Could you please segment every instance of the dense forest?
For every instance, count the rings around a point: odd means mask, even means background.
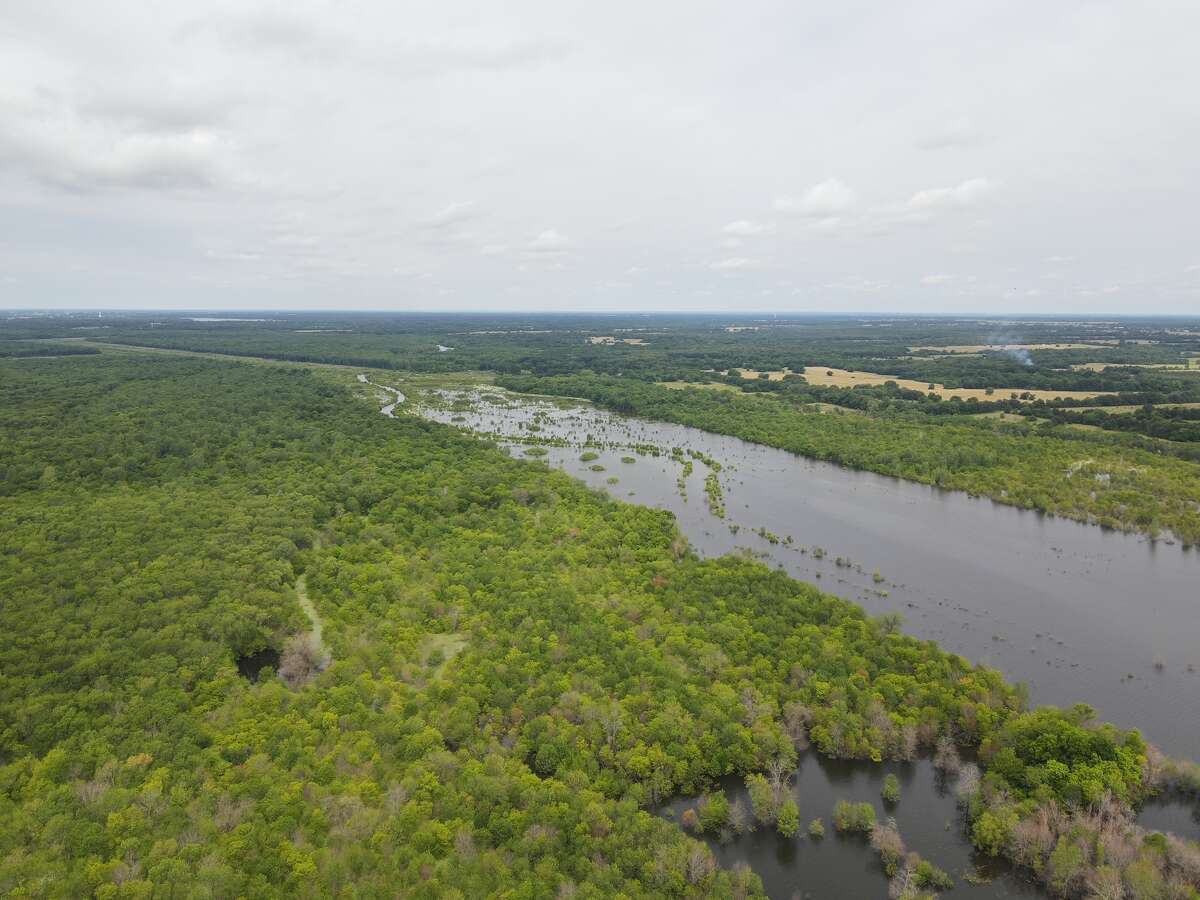
[[[520,897],[760,896],[762,886],[750,870],[717,868],[708,847],[653,812],[669,796],[708,792],[723,775],[751,776],[752,793],[807,752],[872,761],[930,755],[957,780],[975,846],[1037,872],[1052,893],[1077,897],[1113,881],[1131,897],[1197,897],[1200,847],[1136,828],[1129,811],[1160,788],[1200,791],[1195,767],[1163,759],[1138,733],[1095,723],[1089,708],[1026,710],[1023,692],[993,671],[903,634],[896,617],[870,618],[859,607],[741,556],[702,560],[690,551],[669,513],[615,502],[564,475],[413,415],[386,419],[337,377],[301,367],[108,352],[63,358],[0,360],[0,624],[8,640],[0,651],[0,894],[29,897],[513,896]],[[935,447],[949,475],[1019,489],[1040,465],[1068,465],[1068,442],[1018,437],[965,425],[944,429],[884,420],[884,443],[862,439],[867,417],[799,414],[783,399],[594,378],[514,381],[516,387],[593,395],[602,403],[718,430],[752,428],[754,440],[817,441],[864,454],[858,465],[897,457],[921,480],[939,481],[907,447]],[[1188,521],[1161,498],[1190,487],[1180,461],[1147,454],[1148,525],[1187,531]],[[1067,512],[1126,516],[1138,487],[1121,486],[1112,503],[1088,509],[1082,493],[1049,494]],[[828,811],[803,808],[774,811],[783,830]],[[324,636],[317,638],[304,606],[310,601]],[[711,828],[724,823],[718,803],[707,814]],[[902,895],[925,896],[935,879]]]

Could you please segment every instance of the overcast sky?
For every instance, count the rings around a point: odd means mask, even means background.
[[[1177,2],[726,2],[428,2],[4,0],[0,4],[0,306],[417,309],[916,311],[1200,313],[1200,2]]]

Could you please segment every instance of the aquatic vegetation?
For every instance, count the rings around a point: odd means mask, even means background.
[[[881,791],[881,796],[885,803],[894,804],[899,801],[901,789],[899,780],[895,774],[890,773],[885,777]]]
[[[725,518],[725,509],[723,501],[723,492],[717,476],[715,472],[711,472],[706,476],[705,483],[705,492],[709,509],[712,514],[719,518]]]
[[[835,829],[840,832],[857,832],[870,835],[876,824],[876,815],[874,807],[868,802],[853,803],[840,799],[835,805],[832,814],[832,819]]]

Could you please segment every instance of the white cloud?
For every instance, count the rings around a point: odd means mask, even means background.
[[[821,232],[832,232],[837,230],[845,224],[845,220],[841,217],[837,216],[832,216],[819,219],[813,222],[811,226],[813,230]]]
[[[929,131],[917,140],[917,145],[920,149],[933,150],[968,147],[980,143],[982,139],[982,135],[974,126],[970,119],[965,117],[960,117],[944,123]]]
[[[751,237],[761,235],[767,232],[767,226],[761,223],[743,219],[730,222],[722,228],[722,234],[737,237]]]
[[[527,252],[535,254],[552,255],[564,253],[572,247],[571,242],[567,236],[554,229],[547,229],[542,231],[529,241],[525,247]]]
[[[84,110],[75,95],[35,90],[23,96],[0,95],[0,170],[14,171],[43,184],[76,193],[112,188],[157,189],[207,188],[232,180],[232,143],[217,130],[199,126],[193,110],[182,110],[173,122],[166,114],[96,105]]]
[[[736,271],[754,269],[759,267],[759,261],[744,257],[730,257],[715,262],[710,265],[710,268],[716,271]]]
[[[922,212],[956,207],[961,208],[970,206],[994,190],[995,185],[986,178],[972,178],[952,187],[926,189],[918,192],[911,197],[907,204],[909,209]]]
[[[420,223],[423,228],[441,229],[464,222],[477,216],[478,212],[474,201],[458,201],[450,203],[437,212]]]
[[[562,59],[570,50],[568,42],[536,36],[472,41],[446,36],[412,36],[404,29],[375,33],[349,28],[340,19],[309,15],[290,9],[258,10],[216,14],[191,21],[176,30],[177,39],[193,43],[198,39],[215,38],[225,49],[254,56],[265,52],[291,57],[302,63],[386,69],[393,75],[419,77],[471,71],[492,72],[519,69]],[[406,35],[404,39],[391,39],[391,33]]]
[[[443,307],[544,309],[577,296],[581,311],[609,306],[724,309],[747,303],[754,269],[805,287],[802,301],[760,303],[781,312],[852,302],[855,309],[993,311],[998,296],[1017,306],[1028,284],[1043,286],[1046,311],[1194,313],[1198,271],[1177,255],[1200,193],[1189,162],[1200,157],[1200,132],[1185,115],[1200,65],[1190,41],[1200,23],[1200,4],[1177,4],[1171,15],[1130,15],[1118,5],[1063,0],[1038,21],[1044,40],[1030,42],[1028,13],[1012,3],[982,13],[970,4],[884,5],[867,20],[800,3],[782,5],[769,30],[678,0],[633,7],[476,4],[340,4],[331,0],[159,1],[152,16],[130,0],[0,2],[0,272],[21,277],[21,291],[0,292],[0,304],[263,305],[326,308],[333,295],[365,309],[415,305],[434,291],[397,295],[395,270],[433,273],[438,285],[455,290]],[[646,293],[606,302],[575,293],[612,280],[634,280]],[[958,273],[944,288],[923,287],[915,265]],[[496,276],[527,263],[518,298]],[[991,300],[968,291],[967,270],[996,288]],[[842,78],[827,75],[844,58],[873,60]],[[774,33],[794,35],[794,53],[771,53]],[[763,83],[805,85],[782,98],[762,93]],[[1075,281],[1095,289],[1091,305],[1074,298]],[[839,295],[819,288],[830,281],[852,286]],[[1061,290],[1043,274],[1071,273]],[[1138,217],[1119,215],[1137,197]],[[1150,279],[1135,291],[1131,273]]]
[[[776,198],[774,205],[779,212],[797,213],[819,219],[827,219],[849,211],[856,203],[855,192],[837,178],[831,177],[809,188],[799,200],[785,196]]]
[[[954,280],[954,275],[943,273],[931,274],[923,276],[920,280],[923,285],[939,285],[948,283]]]

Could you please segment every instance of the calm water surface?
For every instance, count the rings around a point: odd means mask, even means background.
[[[727,867],[746,862],[760,876],[769,895],[776,898],[886,897],[887,877],[866,836],[837,834],[832,825],[832,809],[838,800],[873,803],[879,822],[893,816],[908,850],[914,850],[952,875],[954,897],[983,898],[1041,897],[1043,893],[1004,864],[975,853],[967,840],[952,786],[927,760],[877,765],[826,759],[812,753],[804,754],[794,780],[794,793],[801,812],[801,831],[795,838],[783,838],[772,828],[761,828],[726,842],[710,836],[705,838],[720,865]],[[901,798],[895,805],[883,803],[880,793],[886,774],[895,773],[901,784]],[[741,779],[729,778],[720,785],[731,802],[739,796],[749,810],[749,798]],[[660,811],[677,822],[697,798],[677,798]],[[808,822],[820,817],[826,830],[824,838],[812,838],[807,835]],[[970,883],[963,878],[970,873],[980,883]]]

